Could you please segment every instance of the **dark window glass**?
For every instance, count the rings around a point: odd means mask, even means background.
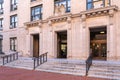
[[[17,8],[18,0],[11,0],[11,11],[17,10]]]
[[[91,9],[99,8],[104,7],[110,6],[110,0],[87,0],[87,8],[88,10]]]
[[[3,14],[3,0],[0,0],[0,14]]]
[[[66,10],[66,12],[70,12],[71,6],[71,0],[55,0],[55,4],[56,6],[60,6],[62,4],[65,6]]]
[[[40,5],[41,6],[36,6],[31,8],[31,21],[38,20],[42,19],[42,6]]]
[[[3,30],[3,18],[1,18],[0,21],[0,30]]]
[[[10,37],[10,50],[12,51],[16,51],[17,49],[17,38],[16,37],[12,37],[11,39]]]
[[[17,26],[17,15],[12,15],[10,18],[10,29],[18,27]]]
[[[35,1],[37,0],[31,0],[31,2]]]
[[[0,39],[0,52],[2,52],[2,39]]]

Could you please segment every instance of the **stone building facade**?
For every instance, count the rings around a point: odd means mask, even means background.
[[[0,33],[3,37],[1,41],[2,41],[2,50],[3,52],[16,51],[20,52],[24,56],[36,57],[43,53],[48,52],[48,57],[51,58],[56,58],[75,59],[86,60],[91,53],[93,55],[95,60],[105,60],[107,61],[112,60],[119,61],[120,59],[120,29],[119,31],[120,24],[119,20],[120,16],[120,4],[119,0],[30,0],[24,0],[24,2],[21,0],[7,0],[9,1],[4,0],[0,5],[3,4],[3,6],[0,10],[1,10],[2,14],[0,14],[0,19],[3,19],[3,24],[2,29]]]

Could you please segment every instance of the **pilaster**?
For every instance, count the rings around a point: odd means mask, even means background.
[[[81,20],[82,34],[82,45],[81,43],[82,47],[82,54],[81,55],[83,56],[80,56],[84,59],[86,59],[89,55],[87,47],[89,43],[88,42],[87,37],[87,33],[86,20],[86,16],[87,15],[83,14],[81,16]]]
[[[115,14],[114,10],[109,10],[109,23],[107,29],[107,59],[110,60],[116,60],[117,56],[116,49],[116,29],[114,19],[114,14]]]
[[[67,24],[68,28],[67,33],[67,49],[68,47],[67,51],[68,55],[67,53],[67,58],[71,59],[72,57],[72,32],[71,27],[72,29],[72,22],[71,24],[72,20],[70,16],[68,17],[67,18]]]

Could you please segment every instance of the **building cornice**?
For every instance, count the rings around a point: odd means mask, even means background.
[[[80,16],[85,15],[87,17],[85,18],[91,17],[103,15],[111,15],[109,16],[113,15],[114,13],[114,11],[118,11],[118,7],[114,5],[112,6],[110,6],[101,8],[93,9],[81,12],[80,14],[82,15]],[[112,14],[111,13],[112,11]]]
[[[39,26],[39,28],[42,24],[42,20],[36,20],[38,21],[33,21],[24,23],[24,24],[26,27],[26,29],[32,27]]]
[[[48,23],[49,27],[50,26],[53,24],[60,22],[65,22],[65,21],[69,23],[71,22],[72,18],[81,17],[82,21],[85,21],[87,18],[92,17],[104,15],[109,15],[111,18],[114,14],[114,12],[118,11],[118,7],[114,5],[112,6],[105,7],[103,8],[93,9],[85,11],[79,12],[81,13],[74,14],[70,13],[66,13],[62,15],[60,15],[54,16],[56,15],[51,16],[48,18],[44,20],[39,20],[30,22],[26,22],[25,24],[26,28],[37,26],[41,27],[43,23]]]
[[[67,21],[68,17],[71,17],[73,15],[70,13],[65,13],[64,15],[52,16],[47,19],[53,23],[62,22]]]

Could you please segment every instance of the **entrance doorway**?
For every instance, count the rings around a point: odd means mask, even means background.
[[[99,28],[90,28],[90,53],[92,53],[93,57],[93,59],[98,60],[106,60],[107,56],[107,32],[106,27],[101,27]]]
[[[33,34],[33,57],[39,57],[39,34],[35,34],[34,36]]]
[[[67,31],[63,31],[61,32],[57,32],[57,58],[67,58]]]

